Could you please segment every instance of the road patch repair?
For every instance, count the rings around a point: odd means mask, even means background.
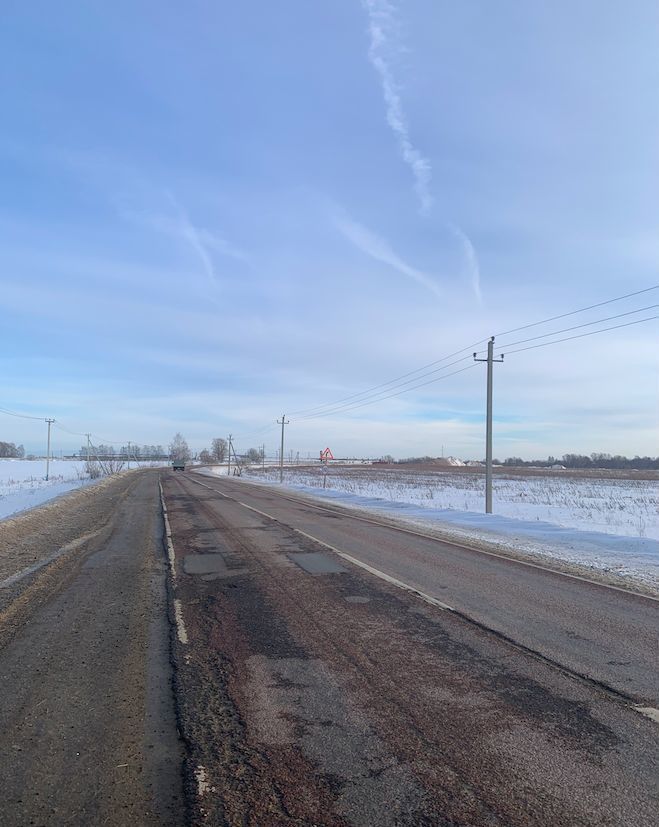
[[[447,825],[483,827],[569,827],[607,823],[643,825],[653,825],[657,753],[656,725],[595,685],[584,682],[460,617],[431,595],[423,594],[314,535],[317,529],[309,522],[307,532],[287,523],[297,511],[278,504],[277,519],[235,497],[236,484],[218,482],[227,494],[172,474],[163,477],[178,576],[175,595],[187,633],[187,647],[174,640],[179,721],[187,745],[186,776],[192,824],[244,824],[253,827],[310,824],[326,827]]]
[[[200,576],[205,580],[210,580],[225,577],[239,576],[246,573],[247,569],[243,567],[230,567],[227,563],[223,554],[219,553],[206,552],[201,554],[188,554],[183,559],[183,569],[186,574]]]
[[[347,569],[334,560],[322,553],[288,553],[288,558],[307,572],[314,575],[327,574],[336,574],[345,573]]]

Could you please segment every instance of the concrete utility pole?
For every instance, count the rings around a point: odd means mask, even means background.
[[[486,359],[478,359],[476,353],[473,354],[475,362],[487,362],[487,408],[486,431],[486,506],[485,510],[487,514],[492,514],[492,436],[493,428],[492,424],[493,418],[493,366],[494,362],[503,362],[504,356],[498,359],[493,359],[494,345],[494,336],[488,342],[488,351]]]
[[[48,427],[47,445],[46,472],[46,481],[50,480],[49,479],[49,469],[51,449],[51,425],[55,422],[55,418],[46,418],[45,421]]]
[[[263,444],[261,450],[262,465],[262,469],[265,470],[265,444]]]
[[[227,475],[230,476],[231,468],[231,455],[232,439],[232,435],[230,434],[228,438],[228,468]]]
[[[130,470],[130,457],[131,441],[128,441],[128,470]]]
[[[88,469],[89,471],[90,455],[90,441],[91,433],[86,433],[85,435],[87,439],[86,458]]]
[[[277,420],[277,424],[281,424],[282,428],[281,433],[281,439],[280,462],[280,483],[284,482],[283,481],[283,474],[284,452],[284,431],[285,425],[290,424],[285,418],[285,414],[282,414],[282,420]]]

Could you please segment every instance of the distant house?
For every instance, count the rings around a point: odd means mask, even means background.
[[[567,470],[565,465],[560,464],[554,464],[550,466],[551,470]]]

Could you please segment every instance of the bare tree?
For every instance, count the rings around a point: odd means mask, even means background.
[[[204,449],[199,453],[199,459],[201,463],[205,464],[209,464],[213,462],[213,455],[208,450]]]
[[[179,431],[174,437],[169,446],[170,459],[186,462],[190,459],[191,454],[187,442]]]
[[[222,438],[213,438],[211,446],[211,453],[214,459],[219,462],[223,462],[227,456],[228,445],[226,440]]]

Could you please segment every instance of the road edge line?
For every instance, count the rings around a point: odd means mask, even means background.
[[[161,479],[158,480],[159,487],[161,506],[163,514],[165,529],[165,542],[171,578],[172,600],[174,623],[178,640],[181,644],[186,645],[189,643],[189,639],[183,616],[182,601],[173,595],[176,585],[176,569],[175,552],[172,539],[172,534]]]

